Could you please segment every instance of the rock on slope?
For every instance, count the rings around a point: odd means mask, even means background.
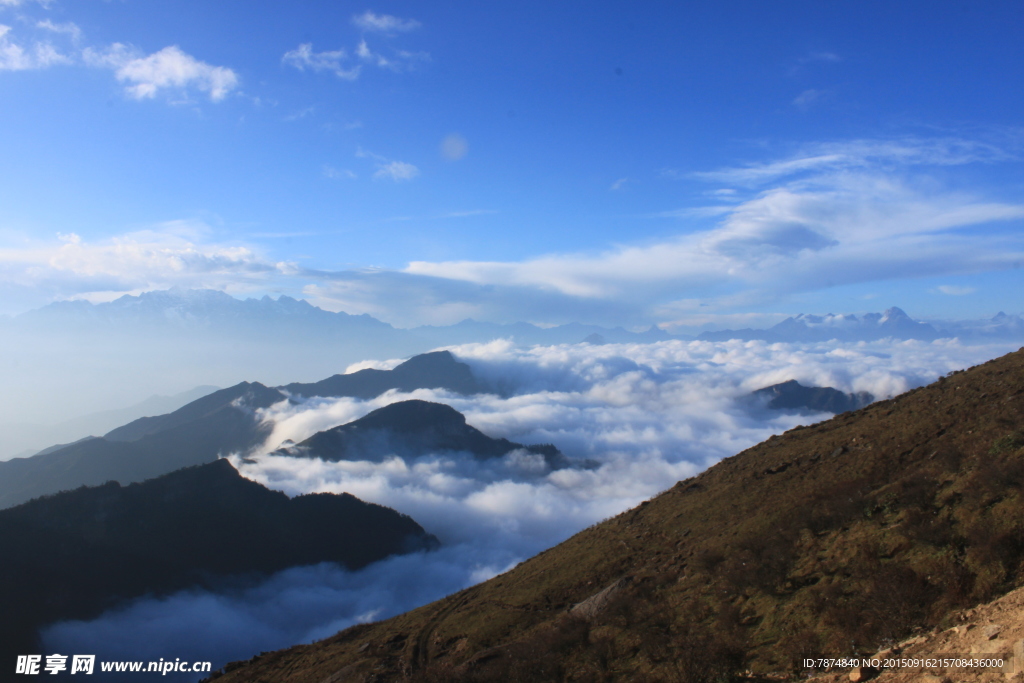
[[[993,601],[952,615],[953,626],[931,629],[876,653],[871,658],[884,663],[888,660],[909,660],[905,666],[882,667],[878,670],[863,672],[879,683],[988,683],[992,681],[1024,681],[1024,588],[1013,591]],[[952,659],[958,658],[1002,661],[1002,667],[914,666],[924,660],[934,660],[939,658]],[[852,671],[836,670],[815,676],[809,680],[817,683],[849,683]]]
[[[354,627],[320,642],[264,655],[227,671],[222,681],[290,683],[332,681],[631,680],[710,681],[748,667],[755,672],[794,672],[808,654],[870,654],[919,628],[950,627],[963,609],[1018,587],[1024,577],[1024,349],[889,400],[775,437],[724,461],[627,512],[588,529],[491,580],[387,621]],[[616,584],[588,614],[572,613],[572,607]]]

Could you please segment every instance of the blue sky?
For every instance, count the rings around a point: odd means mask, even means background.
[[[915,316],[965,318],[1021,311],[1024,210],[1024,65],[1020,5],[1014,2],[415,3],[0,0],[0,278],[1,312],[16,313],[62,298],[104,299],[169,286],[218,288],[238,296],[290,294],[332,310],[371,314],[399,326],[453,323],[464,318],[663,326],[671,330],[768,324],[789,313],[861,312],[899,305]]]

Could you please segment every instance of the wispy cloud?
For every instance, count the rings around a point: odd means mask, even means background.
[[[37,22],[36,27],[42,29],[56,33],[68,35],[75,43],[81,39],[82,33],[81,29],[75,24],[71,22],[59,24],[55,24],[48,19]]]
[[[807,89],[802,92],[793,100],[793,104],[800,109],[804,110],[808,108],[813,104],[821,100],[826,95],[826,91],[815,89]]]
[[[356,153],[356,157],[372,159],[376,168],[373,174],[374,179],[389,179],[395,181],[403,181],[410,180],[418,176],[420,172],[416,166],[407,162],[390,159],[381,155],[359,148]]]
[[[170,90],[184,92],[193,89],[207,93],[212,101],[219,101],[237,87],[239,78],[231,68],[207,64],[184,52],[178,46],[168,46],[157,52],[144,56],[135,48],[116,42],[101,51],[89,48],[83,51],[83,58],[88,65],[113,69],[118,80],[127,84],[125,93],[136,99],[154,98],[159,92]]]
[[[396,51],[390,57],[372,50],[365,39],[358,44],[355,54],[364,62],[385,69],[397,72],[412,69],[417,62],[429,61],[430,57],[427,52]]]
[[[315,71],[328,71],[345,80],[355,80],[360,76],[361,66],[356,64],[350,66],[345,64],[350,59],[344,48],[332,51],[314,52],[311,43],[304,43],[294,50],[287,52],[282,58],[283,63],[292,66],[301,71],[308,69]]]
[[[362,73],[362,67],[366,65],[397,72],[408,70],[416,63],[429,60],[429,54],[421,52],[396,51],[390,57],[372,50],[365,39],[358,43],[352,56],[343,48],[331,51],[314,52],[311,43],[302,44],[294,50],[287,52],[282,58],[282,62],[301,71],[308,69],[315,72],[329,72],[344,80],[355,81]]]
[[[73,233],[57,235],[56,239],[38,242],[22,247],[0,247],[0,284],[24,286],[65,298],[93,291],[123,292],[142,291],[180,286],[194,288],[210,288],[233,291],[295,272],[297,268],[293,263],[269,261],[251,247],[237,244],[222,244],[209,240],[209,230],[204,224],[188,221],[173,221],[105,240],[88,241]]]
[[[356,173],[348,169],[338,169],[329,165],[324,165],[322,168],[322,172],[325,177],[334,180],[353,180],[358,177]]]
[[[28,45],[16,42],[11,35],[12,30],[10,26],[0,24],[0,70],[15,71],[42,69],[57,65],[73,64],[72,58],[58,51],[51,43],[44,41],[35,41]]]
[[[630,179],[626,177],[621,178],[613,182],[609,188],[612,191],[617,191],[622,189],[629,180]]]
[[[693,178],[711,181],[753,186],[806,172],[849,171],[867,169],[886,171],[913,166],[954,166],[972,163],[986,163],[1019,160],[1021,151],[1018,145],[1014,148],[983,141],[956,137],[936,138],[921,138],[908,137],[888,140],[865,139],[808,145],[792,156],[778,160],[685,175],[676,173],[673,177],[678,179]]]
[[[295,121],[311,116],[315,115],[315,107],[310,106],[285,116],[283,120],[288,122]]]
[[[971,294],[977,291],[975,287],[959,286],[943,285],[936,288],[938,291],[944,294],[954,296],[962,296]]]
[[[429,53],[403,50],[392,50],[388,55],[372,49],[364,37],[356,45],[351,53],[344,48],[319,52],[315,52],[311,43],[303,43],[293,50],[286,52],[282,58],[282,62],[301,71],[329,72],[344,80],[354,81],[360,77],[364,65],[397,72],[410,70],[417,62],[430,61]],[[388,36],[413,30],[419,27],[419,22],[411,19],[402,19],[389,15],[380,15],[367,11],[353,17],[353,23],[363,31]]]
[[[419,169],[414,165],[406,162],[398,161],[390,161],[380,165],[374,173],[373,177],[380,179],[390,179],[396,181],[410,180],[419,175]]]
[[[413,31],[419,28],[422,24],[414,19],[404,19],[387,14],[380,15],[368,10],[361,14],[353,16],[352,20],[353,24],[363,31],[390,34]]]

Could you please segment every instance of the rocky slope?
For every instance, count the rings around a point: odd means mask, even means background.
[[[723,681],[744,668],[759,676],[799,674],[802,658],[813,655],[871,654],[919,630],[955,626],[964,609],[1014,589],[1024,581],[1024,349],[889,400],[775,437],[724,461],[627,512],[588,529],[491,580],[387,621],[354,627],[324,641],[264,655],[231,667],[221,681],[273,682],[550,680]]]

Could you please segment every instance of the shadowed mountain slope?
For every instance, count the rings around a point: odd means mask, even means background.
[[[485,390],[467,365],[458,361],[446,350],[413,357],[390,371],[367,369],[347,375],[337,375],[313,384],[292,384],[279,388],[271,388],[255,382],[244,382],[199,398],[168,414],[137,419],[101,437],[49,448],[33,456],[0,462],[0,510],[40,496],[85,485],[96,485],[112,480],[124,484],[141,481],[185,467],[214,461],[219,455],[247,451],[262,442],[269,433],[269,426],[261,423],[253,412],[289,398],[281,389],[304,396],[373,398],[391,389],[407,391],[424,388],[441,388],[467,395]],[[555,458],[555,452],[543,451],[547,457]]]
[[[14,654],[40,651],[34,642],[36,629],[55,620],[89,619],[127,599],[147,595],[161,595],[192,586],[217,587],[227,576],[262,575],[295,566],[333,561],[353,569],[397,553],[436,547],[437,541],[410,518],[385,507],[364,502],[348,494],[314,494],[292,498],[241,477],[225,459],[122,488],[114,482],[46,497],[0,512],[0,546],[11,550],[0,563],[0,647],[3,671],[13,671]]]
[[[391,389],[408,392],[418,389],[440,388],[467,395],[485,391],[485,386],[473,375],[469,366],[456,360],[449,351],[437,351],[414,356],[391,370],[363,369],[350,374],[338,374],[315,383],[292,383],[281,387],[290,393],[305,396],[373,398]]]
[[[838,414],[861,408],[871,403],[875,399],[870,393],[862,392],[847,394],[831,387],[807,387],[794,380],[789,381],[763,388],[752,392],[752,396],[766,401],[766,407],[772,409],[818,412],[827,412]]]
[[[481,459],[500,457],[517,449],[542,456],[551,468],[569,467],[569,461],[551,444],[525,446],[505,439],[491,438],[466,423],[466,417],[448,405],[416,400],[394,403],[373,411],[360,419],[316,434],[294,446],[280,450],[278,454],[305,457],[317,457],[327,460],[368,460],[379,461],[392,454],[410,457],[446,451],[468,452]]]
[[[870,654],[916,628],[948,625],[961,608],[987,600],[1024,583],[1024,349],[891,399],[770,439],[680,483],[638,507],[592,527],[491,580],[387,621],[353,627],[323,641],[264,655],[231,667],[221,681],[290,683],[332,681],[635,680],[686,681],[728,680],[736,670],[792,671],[804,655]]]
[[[279,390],[267,387],[259,383],[243,382],[232,387],[214,392],[189,403],[179,409],[167,414],[151,417],[142,417],[106,433],[103,437],[110,441],[136,441],[146,436],[155,434],[222,414],[226,408],[244,406],[248,411],[268,407],[287,398]]]
[[[215,461],[219,455],[245,450],[259,444],[266,436],[269,430],[258,421],[252,411],[286,399],[281,392],[258,383],[244,382],[201,398],[167,415],[141,418],[110,432],[104,437],[84,440],[30,457],[0,462],[0,508],[15,505],[39,496],[79,487],[101,484],[111,480],[126,484],[152,478],[181,468]]]

